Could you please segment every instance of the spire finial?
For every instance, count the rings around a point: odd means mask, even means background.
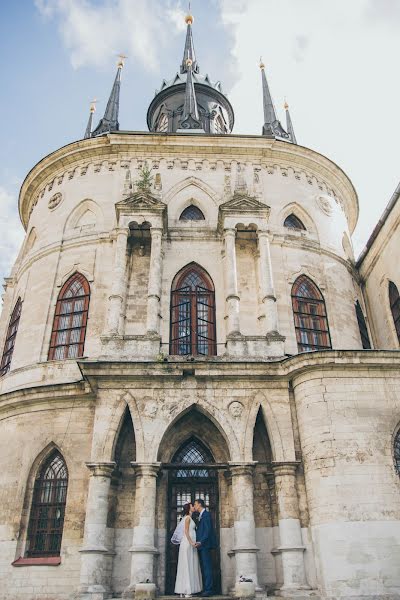
[[[259,66],[261,70],[265,70],[265,65],[263,61],[261,55],[260,57]]]
[[[286,113],[286,117],[287,133],[288,131],[290,141],[294,144],[297,144],[296,136],[295,135],[293,126],[289,110],[289,105],[285,98],[284,106]]]
[[[187,31],[184,50],[183,58],[180,70],[181,74],[186,73],[187,69],[186,61],[189,59],[192,61],[192,69],[193,73],[199,73],[199,67],[197,63],[194,47],[192,31],[192,25],[194,21],[194,18],[190,11],[190,1],[189,4],[189,11],[185,18],[185,22],[187,26]]]
[[[277,118],[275,109],[268,84],[265,71],[265,65],[260,56],[260,65],[262,81],[263,100],[264,118],[264,123],[262,131],[262,135],[272,138],[281,138],[289,140],[289,135],[283,128],[280,122]]]
[[[125,58],[128,58],[123,54],[118,54],[117,71],[113,85],[103,118],[100,121],[92,135],[94,136],[110,132],[119,130],[118,113],[119,115],[119,102],[121,78],[121,73]]]
[[[94,99],[90,102],[89,117],[87,125],[84,136],[84,139],[89,139],[92,135],[92,129],[93,115],[96,110],[96,107],[97,99]]]

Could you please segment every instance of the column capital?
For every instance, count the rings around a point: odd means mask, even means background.
[[[163,230],[163,228],[158,226],[154,227],[152,227],[154,226],[150,227],[150,233],[151,237],[162,236]]]
[[[123,236],[121,235],[128,237],[130,233],[129,227],[128,227],[124,226],[126,227],[116,227],[114,230],[116,237]]]
[[[91,476],[98,477],[108,477],[110,478],[116,466],[116,462],[85,462],[86,466],[91,472]]]
[[[158,476],[161,466],[161,462],[153,463],[143,463],[131,462],[131,467],[134,469],[136,477],[140,477],[147,476],[156,478]]]
[[[294,476],[299,465],[300,465],[301,461],[278,461],[272,463],[272,468],[274,472],[275,476]]]
[[[223,231],[224,237],[230,236],[235,237],[236,237],[236,228],[234,227],[226,227],[228,228],[224,228]]]
[[[260,238],[265,238],[269,240],[270,236],[270,234],[269,230],[265,229],[257,229],[257,236],[260,240]]]
[[[252,477],[254,473],[254,469],[258,461],[250,461],[252,462],[235,463],[228,462],[231,477],[246,476],[250,476]]]

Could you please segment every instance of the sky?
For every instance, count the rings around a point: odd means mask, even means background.
[[[298,142],[325,155],[337,163],[350,177],[359,195],[360,218],[352,239],[357,257],[400,180],[398,141],[400,137],[400,79],[397,72],[400,53],[400,0],[191,0],[191,10],[195,18],[193,29],[196,52],[201,71],[222,82],[235,111],[235,134],[260,134],[263,121],[259,56],[263,58],[270,87],[279,116],[284,121],[283,101],[288,100]],[[184,17],[189,2],[178,0],[2,0],[0,18],[0,46],[1,82],[0,105],[3,140],[0,151],[0,279],[8,275],[24,236],[17,209],[19,188],[28,171],[44,156],[62,146],[83,137],[90,100],[98,98],[95,124],[104,110],[116,70],[116,55],[122,52],[128,56],[123,73],[120,107],[120,127],[125,130],[147,130],[145,118],[148,105],[163,78],[172,78],[182,58],[185,33]]]

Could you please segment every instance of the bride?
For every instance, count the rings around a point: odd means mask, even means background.
[[[192,504],[188,503],[183,506],[183,516],[171,540],[175,544],[180,544],[175,589],[175,593],[189,597],[193,594],[199,593],[202,589],[202,580],[198,552],[195,546],[196,540],[196,533],[195,524],[191,516],[195,510]]]

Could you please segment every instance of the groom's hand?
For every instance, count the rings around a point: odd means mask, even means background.
[[[195,545],[196,548],[199,548],[201,546],[201,542],[196,542]]]

